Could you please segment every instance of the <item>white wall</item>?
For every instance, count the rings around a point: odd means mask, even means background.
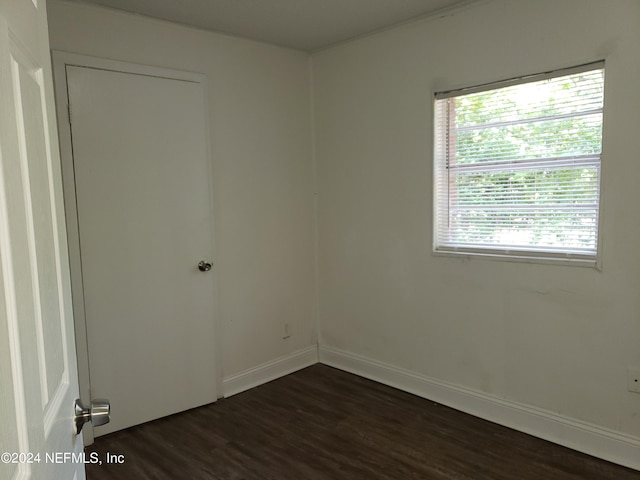
[[[350,358],[436,385],[512,407],[520,405],[556,414],[562,421],[620,441],[633,453],[607,456],[640,467],[629,459],[640,447],[640,395],[626,392],[626,367],[640,364],[640,225],[638,216],[640,164],[640,4],[635,0],[483,0],[469,8],[367,37],[313,55],[313,101],[316,143],[320,342],[329,358]],[[215,189],[216,253],[225,378],[314,344],[314,230],[308,54],[93,7],[54,1],[49,3],[51,48],[137,63],[202,72],[208,75]],[[436,257],[432,255],[432,92],[580,64],[606,58],[606,94],[603,169],[602,272],[589,268]],[[283,323],[292,324],[292,339],[281,340]],[[562,430],[545,436],[570,444]]]
[[[562,418],[605,429],[607,435],[621,434],[630,446],[640,437],[640,395],[627,392],[626,367],[640,364],[640,212],[640,3],[636,0],[487,0],[453,14],[414,23],[313,54],[318,198],[320,344],[343,354],[354,355],[471,392],[560,414]],[[606,83],[602,202],[602,272],[591,268],[437,257],[432,255],[432,92],[581,64],[606,59]]]
[[[218,281],[219,327],[223,374],[225,378],[315,344],[314,226],[312,185],[309,59],[307,54],[100,8],[72,3],[51,1],[48,5],[51,48],[88,55],[148,65],[199,72],[207,74],[214,179],[215,237],[215,265]],[[285,322],[290,324],[291,339],[282,340]]]

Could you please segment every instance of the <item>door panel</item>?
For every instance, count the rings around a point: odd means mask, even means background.
[[[49,478],[61,479],[84,478],[83,463],[77,462],[47,462],[47,454],[82,453],[82,440],[73,433],[73,406],[78,390],[68,265],[56,128],[53,119],[52,85],[44,1],[3,0],[0,4],[0,346],[0,452],[32,453],[31,461],[0,462],[0,478],[14,479]]]
[[[23,138],[21,155],[23,176],[28,172],[28,178],[24,178],[25,196],[28,205],[27,212],[28,220],[28,246],[30,256],[38,260],[32,264],[32,276],[37,280],[33,286],[34,303],[38,307],[35,311],[38,359],[40,369],[42,400],[44,408],[48,405],[56,390],[64,380],[65,367],[64,362],[63,330],[59,318],[60,305],[57,293],[58,288],[56,258],[50,254],[55,244],[52,210],[49,206],[53,200],[50,190],[50,174],[47,163],[48,156],[45,145],[45,121],[41,104],[42,93],[40,72],[33,67],[20,63],[12,57],[12,73],[16,81],[14,94],[23,100],[16,105],[16,115],[23,120],[19,127],[20,136]],[[48,312],[49,316],[46,322],[41,312]]]
[[[216,383],[214,363],[214,286],[212,273],[199,272],[198,261],[212,259],[212,215],[210,203],[207,128],[202,84],[196,82],[127,72],[67,65],[66,72],[70,108],[74,174],[91,389],[93,397],[107,396],[111,401],[112,422],[94,432],[100,435],[216,401]]]

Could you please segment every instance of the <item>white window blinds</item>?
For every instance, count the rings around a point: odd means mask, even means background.
[[[599,186],[602,138],[604,65],[601,63],[469,89],[435,94],[435,251],[482,252],[505,255],[557,257],[596,260],[598,239]]]

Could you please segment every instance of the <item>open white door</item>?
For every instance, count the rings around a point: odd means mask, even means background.
[[[59,155],[55,122],[45,0],[1,0],[0,5],[0,456],[0,479],[46,479],[65,480],[85,478],[82,454],[82,440],[73,430],[73,408],[78,389],[66,236],[62,197]]]

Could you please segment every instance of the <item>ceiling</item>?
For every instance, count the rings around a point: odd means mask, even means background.
[[[205,29],[234,35],[278,45],[308,51],[316,51],[334,44],[420,17],[435,15],[452,8],[469,3],[474,0],[80,0],[84,3],[91,3]]]

